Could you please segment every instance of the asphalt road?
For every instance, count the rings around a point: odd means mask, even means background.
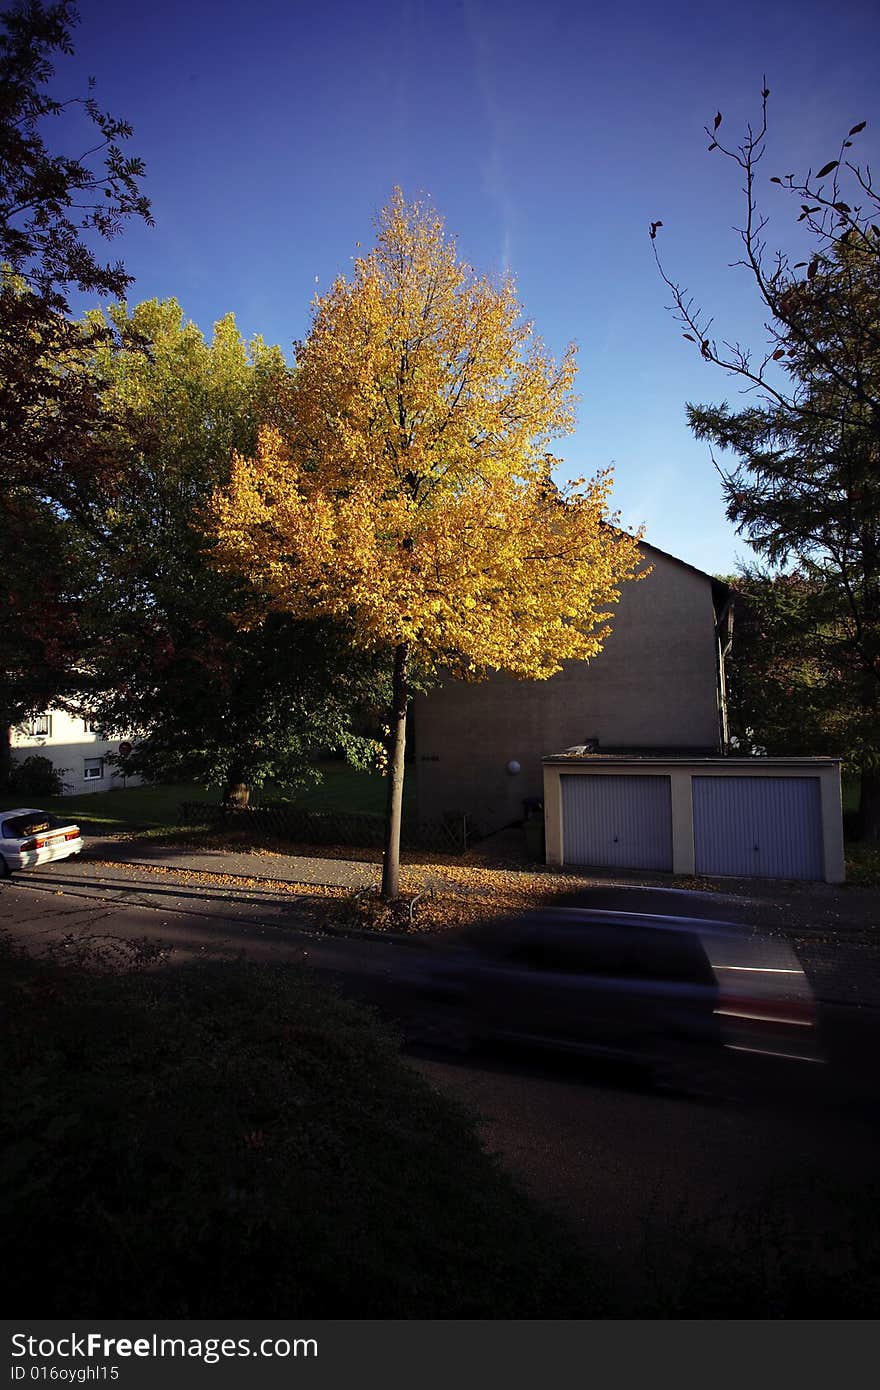
[[[3,895],[19,890],[33,895],[45,906],[25,912],[31,935],[40,936],[39,919],[51,898],[61,895],[67,900],[59,920],[75,924],[78,932],[114,907],[143,907],[161,918],[150,918],[149,932],[162,934],[178,960],[209,952],[246,953],[262,960],[307,953],[310,965],[352,976],[393,977],[407,951],[424,949],[424,937],[396,943],[384,937],[358,941],[315,932],[304,910],[307,901],[274,887],[272,879],[282,873],[271,856],[264,863],[251,855],[228,856],[218,851],[211,857],[140,845],[135,849],[143,864],[95,862],[102,843],[89,844],[89,857],[65,861],[0,882]],[[805,935],[789,932],[816,997],[821,1026],[838,1074],[863,1086],[877,1083],[872,1062],[880,1035],[880,952],[871,932]],[[640,910],[680,911],[687,915],[719,915],[718,897],[641,890]],[[371,882],[378,873],[376,865],[314,859],[302,878],[298,859],[294,874],[300,882],[314,882],[319,895],[322,881],[346,882],[350,872]],[[590,906],[621,907],[621,888],[606,888],[587,891]],[[47,939],[58,934],[59,927],[46,924]],[[125,846],[114,842],[111,851],[125,854]],[[289,861],[282,861],[286,877],[292,874]],[[727,901],[723,915],[734,916]],[[156,865],[165,867],[161,873],[150,872]],[[254,883],[255,867],[262,881]]]
[[[705,1098],[659,1094],[632,1086],[615,1073],[539,1063],[532,1057],[452,1060],[437,1052],[410,1059],[430,1083],[459,1098],[476,1115],[483,1141],[527,1191],[565,1215],[586,1248],[597,1253],[636,1317],[659,1278],[686,1281],[698,1276],[691,1264],[704,1243],[758,1240],[761,1258],[779,1259],[778,1247],[839,1266],[843,1283],[861,1276],[859,1262],[879,1258],[870,1236],[866,1254],[857,1229],[863,1191],[877,1182],[880,1126],[874,1065],[878,1041],[877,1010],[854,1001],[828,1005],[848,1020],[834,1064],[788,1085],[784,1077],[746,1093]],[[311,930],[291,897],[261,888],[207,887],[83,864],[59,864],[0,884],[0,927],[31,949],[94,937],[148,939],[162,943],[171,962],[209,955],[299,961],[375,995],[410,966],[423,945],[416,941],[331,936]],[[866,1056],[865,1084],[851,1090],[853,1066]]]
[[[54,943],[111,937],[133,941],[148,939],[165,947],[171,963],[207,957],[236,958],[242,955],[258,961],[288,960],[347,974],[385,975],[393,970],[395,961],[411,947],[387,940],[339,937],[315,931],[297,907],[297,898],[269,891],[186,884],[111,869],[98,871],[91,866],[62,863],[0,881],[0,928],[29,949],[43,950]]]
[[[700,1282],[699,1260],[703,1249],[752,1246],[752,1262],[824,1262],[845,1282],[861,1279],[870,1267],[875,1281],[878,1255],[877,1229],[860,1231],[865,1191],[877,1192],[878,1141],[875,1114],[774,1103],[709,1103],[630,1090],[619,1084],[507,1066],[460,1066],[432,1058],[414,1063],[431,1084],[463,1101],[479,1118],[480,1137],[522,1187],[568,1219],[585,1248],[600,1257],[629,1315],[639,1316],[661,1282],[666,1289]]]

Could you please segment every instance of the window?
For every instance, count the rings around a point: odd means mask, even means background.
[[[24,726],[26,734],[32,737],[48,737],[51,731],[51,717],[47,712],[34,717]]]
[[[22,839],[49,830],[64,826],[69,823],[48,813],[43,813],[36,818],[33,813],[12,817],[4,822],[2,826],[2,839]]]
[[[84,780],[99,780],[103,779],[104,773],[103,758],[86,758],[84,761]]]

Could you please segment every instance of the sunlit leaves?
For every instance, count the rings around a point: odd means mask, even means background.
[[[351,282],[341,278],[315,304],[311,333],[298,348],[291,437],[264,429],[254,458],[236,458],[229,487],[216,492],[210,509],[218,563],[247,575],[277,610],[347,621],[358,645],[375,650],[409,644],[423,669],[447,663],[471,672],[500,668],[534,679],[552,674],[566,658],[593,656],[600,648],[621,583],[638,568],[637,540],[608,526],[608,474],[561,491],[553,484],[547,443],[573,426],[574,349],[556,365],[523,319],[511,279],[495,284],[463,264],[436,213],[405,203],[398,190],[379,220],[377,245],[357,263]]]

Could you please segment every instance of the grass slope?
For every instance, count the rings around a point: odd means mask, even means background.
[[[215,804],[220,800],[220,789],[180,783],[121,788],[72,796],[36,798],[40,807],[88,824],[98,831],[147,827],[174,827],[180,824],[180,807],[183,802],[203,802]],[[270,787],[262,795],[263,800],[288,799],[292,805],[309,810],[380,814],[384,812],[387,783],[379,773],[360,772],[335,759],[321,764],[318,769],[321,781],[300,789],[285,799]],[[0,810],[32,804],[34,799],[23,793],[7,794],[0,798]],[[405,808],[414,810],[415,800],[414,777],[410,774],[405,792]]]
[[[217,801],[218,794],[194,784],[174,784],[170,785],[150,785],[60,797],[35,797],[26,793],[4,794],[0,800],[0,811],[23,805],[34,805],[101,830],[123,829],[146,826],[174,826],[180,823],[180,806],[183,801]]]
[[[2,963],[0,1073],[10,1081],[3,1090],[0,1222],[13,1259],[4,1264],[8,1316],[144,1318],[246,1317],[475,1318],[590,1317],[601,1307],[591,1272],[570,1248],[565,1228],[526,1200],[480,1148],[471,1120],[399,1061],[396,1040],[368,1012],[319,987],[299,969],[228,965],[110,971],[37,961],[10,952]]]

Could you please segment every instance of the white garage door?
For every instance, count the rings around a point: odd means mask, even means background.
[[[698,874],[776,877],[813,880],[824,879],[824,863],[819,779],[802,777],[693,777],[695,869]]]
[[[565,863],[612,867],[663,870],[672,870],[671,784],[668,776],[562,775],[561,781],[563,828],[563,855]]]

